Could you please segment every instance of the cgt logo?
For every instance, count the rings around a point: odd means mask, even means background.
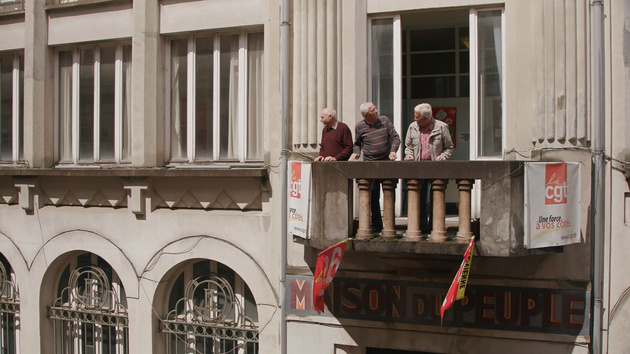
[[[297,162],[293,162],[292,166],[290,186],[290,197],[299,199],[301,196],[301,163]]]
[[[545,204],[567,204],[567,193],[568,189],[567,184],[567,167],[566,163],[554,163],[552,164],[547,164],[545,172]]]

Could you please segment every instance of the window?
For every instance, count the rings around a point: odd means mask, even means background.
[[[117,353],[124,354],[128,353],[128,317],[125,293],[118,277],[109,264],[99,257],[90,253],[85,253],[73,258],[61,274],[57,291],[57,299],[49,309],[49,316],[54,322],[54,353],[80,354],[103,353]]]
[[[8,11],[23,10],[24,8],[24,1],[22,0],[0,0],[0,11]]]
[[[58,51],[57,91],[58,141],[58,154],[60,163],[121,163],[130,161],[131,153],[131,45],[110,45],[85,47]]]
[[[0,161],[5,162],[17,162],[23,159],[23,96],[24,92],[23,87],[24,75],[22,54],[6,54],[0,56]]]
[[[11,267],[5,257],[0,254],[0,352],[9,354],[17,352],[18,345],[17,340],[19,336],[20,310],[20,301],[16,279]]]
[[[170,99],[167,103],[167,111],[170,117],[170,158],[174,162],[219,161],[259,161],[263,159],[263,33],[241,33],[235,34],[216,34],[208,36],[194,36],[171,40],[168,56],[170,60],[170,72],[167,78],[170,89]]]
[[[168,299],[168,314],[162,321],[163,331],[167,337],[167,354],[205,353],[210,354],[230,353],[253,354],[258,353],[258,318],[256,305],[252,293],[242,279],[230,268],[220,263],[209,261],[199,261],[195,263],[187,263],[171,286],[170,295]]]
[[[423,99],[463,97],[467,97],[469,90],[469,59],[468,44],[469,32],[468,27],[461,26],[439,28],[411,29],[403,32],[403,79],[405,84],[403,88],[403,99]]]
[[[502,10],[493,10],[476,12],[476,38],[477,44],[475,48],[476,52],[474,64],[476,68],[477,121],[478,131],[477,153],[479,157],[496,157],[501,158],[503,153],[503,103],[502,82],[503,78],[502,67]]]

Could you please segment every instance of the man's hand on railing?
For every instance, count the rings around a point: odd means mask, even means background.
[[[356,161],[358,159],[359,155],[355,153],[354,153],[349,157],[348,161]]]
[[[393,152],[390,152],[389,156],[389,160],[394,161],[396,160],[397,156],[395,151],[391,151]]]

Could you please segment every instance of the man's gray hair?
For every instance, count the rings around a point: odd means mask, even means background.
[[[423,103],[416,105],[413,112],[420,113],[420,116],[425,117],[432,117],[432,108],[430,104],[426,103]]]
[[[335,109],[328,107],[323,109],[323,113],[327,116],[332,115],[332,117],[336,119],[337,113]]]
[[[360,113],[364,116],[368,113],[370,108],[373,104],[372,102],[366,102],[360,105]]]

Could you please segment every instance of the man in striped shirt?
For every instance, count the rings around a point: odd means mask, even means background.
[[[350,156],[349,161],[354,161],[358,159],[363,151],[363,161],[396,160],[396,153],[400,145],[400,138],[389,118],[385,116],[378,116],[378,112],[375,106],[372,102],[365,102],[360,107],[360,111],[364,119],[356,124],[355,131],[355,140],[353,154]],[[380,180],[373,180],[371,191],[371,218],[373,231],[378,232],[382,231],[383,225],[380,207]]]

